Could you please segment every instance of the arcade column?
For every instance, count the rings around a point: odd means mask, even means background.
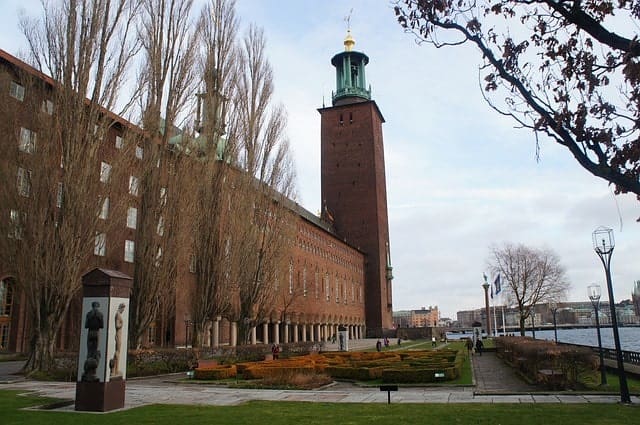
[[[129,299],[132,286],[132,278],[118,271],[97,268],[82,276],[83,291],[82,316],[75,404],[75,410],[104,412],[124,407],[125,397],[129,311]]]

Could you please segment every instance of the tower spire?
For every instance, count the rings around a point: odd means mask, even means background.
[[[355,40],[352,35],[350,27],[351,11],[349,16],[345,18],[348,26],[347,32],[344,42],[344,51],[335,55],[331,61],[332,65],[336,67],[336,90],[332,94],[332,102],[334,106],[351,103],[367,101],[371,99],[371,92],[367,87],[365,73],[365,67],[369,61],[368,56],[361,52],[353,50],[355,44]]]

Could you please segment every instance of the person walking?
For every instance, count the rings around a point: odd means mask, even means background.
[[[481,357],[483,348],[484,347],[481,338],[478,338],[476,341],[476,351]]]
[[[468,353],[470,356],[473,352],[474,345],[472,340],[471,338],[467,338],[466,345],[468,352]]]

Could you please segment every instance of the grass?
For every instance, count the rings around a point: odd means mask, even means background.
[[[208,423],[242,425],[253,425],[257,423],[273,425],[298,424],[356,425],[387,424],[399,425],[420,423],[439,424],[513,424],[522,425],[546,423],[561,423],[565,425],[584,425],[593,424],[606,425],[635,423],[640,412],[638,406],[625,406],[614,404],[494,404],[346,404],[295,402],[253,402],[237,406],[192,406],[154,405],[100,415],[83,413],[19,410],[25,407],[39,405],[47,401],[29,396],[18,396],[16,391],[0,390],[0,409],[3,425],[33,425],[45,423],[49,425],[126,425],[135,424],[174,425],[177,419],[184,425]]]
[[[601,386],[591,381],[585,383],[589,390],[597,391],[612,392],[619,393],[620,389],[619,378],[617,374],[607,373],[607,385]],[[630,394],[640,394],[640,380],[638,379],[627,376],[627,384]],[[599,380],[599,373],[598,375],[598,382]]]

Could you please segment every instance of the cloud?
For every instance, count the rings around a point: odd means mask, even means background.
[[[617,243],[613,261],[613,277],[617,301],[629,297],[633,281],[640,279],[640,225],[634,221],[640,214],[639,204],[633,196],[613,197],[607,184],[584,171],[566,150],[542,138],[539,163],[536,159],[535,139],[529,131],[514,128],[516,123],[492,110],[482,98],[477,74],[482,55],[470,46],[436,49],[426,44],[420,45],[396,23],[389,2],[353,1],[288,1],[238,0],[239,15],[245,25],[252,21],[265,28],[268,55],[273,65],[277,98],[288,110],[288,133],[297,164],[300,203],[314,213],[320,209],[320,117],[316,109],[329,103],[336,75],[329,59],[341,50],[346,27],[343,19],[353,6],[351,25],[357,48],[371,57],[366,73],[375,99],[387,122],[383,125],[392,258],[394,267],[394,310],[437,305],[445,316],[454,317],[457,310],[480,308],[484,303],[482,284],[490,244],[506,241],[554,249],[559,255],[572,285],[569,300],[586,300],[586,286],[594,281],[604,285],[604,271],[591,246],[591,233],[599,224],[614,227]],[[0,29],[0,47],[13,52],[24,45],[15,23],[19,4],[38,11],[38,0],[8,0]]]

